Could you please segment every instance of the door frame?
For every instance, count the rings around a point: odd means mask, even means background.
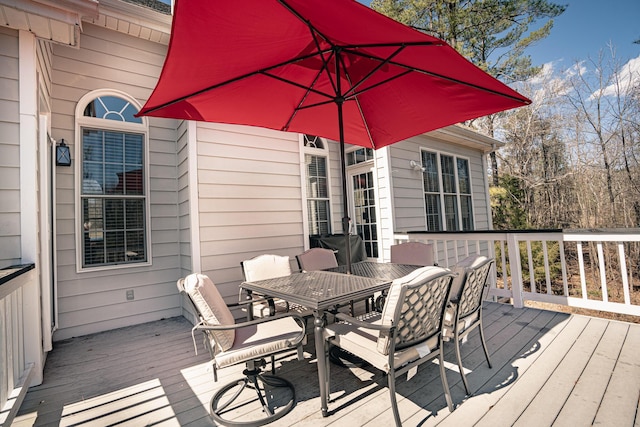
[[[347,169],[347,190],[349,193],[348,201],[349,209],[349,218],[352,218],[351,224],[352,234],[358,234],[354,220],[357,217],[355,211],[353,177],[356,175],[372,172],[374,186],[373,184],[376,218],[376,242],[378,254],[378,258],[372,258],[370,259],[382,260],[382,245],[381,236],[380,213],[379,194],[377,182],[377,174],[374,160],[365,162],[350,166]]]

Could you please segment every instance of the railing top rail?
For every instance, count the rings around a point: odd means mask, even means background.
[[[0,285],[1,285],[21,275],[36,267],[34,263],[28,264],[16,265],[0,269]]]
[[[543,233],[563,233],[562,229],[529,229],[525,230],[478,230],[456,231],[416,231],[418,230],[411,231],[399,232],[395,232],[395,234],[417,234],[438,235],[445,234],[450,235],[479,234],[506,234],[515,233],[519,234],[536,233],[536,234]]]
[[[640,241],[640,228],[619,228],[617,229],[542,229],[534,230],[530,229],[524,230],[484,230],[462,231],[418,231],[394,232],[398,236],[415,236],[419,235],[439,239],[448,238],[446,239],[457,240],[466,239],[470,236],[481,236],[483,235],[503,238],[508,235],[517,235],[521,236],[521,240],[533,240],[540,239],[545,240],[554,239],[568,241],[635,242]]]

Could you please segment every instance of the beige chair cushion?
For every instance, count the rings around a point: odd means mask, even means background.
[[[243,272],[245,277],[245,281],[256,281],[279,277],[287,276],[291,274],[291,267],[289,257],[270,254],[264,254],[242,262]]]
[[[272,354],[284,350],[291,348],[291,342],[300,336],[302,328],[292,317],[283,317],[283,318],[272,321],[237,329],[233,347],[215,355],[215,363],[220,368],[247,361],[261,358],[268,354]]]
[[[208,276],[201,274],[194,273],[186,277],[184,283],[184,289],[190,296],[195,305],[206,322],[211,325],[233,325],[235,320],[231,312],[227,306],[217,288]],[[236,334],[234,330],[226,331],[211,331],[209,332],[217,344],[219,349],[223,351],[227,350],[233,346]]]
[[[324,339],[331,339],[331,342],[349,352],[367,361],[377,368],[385,372],[389,372],[390,368],[389,363],[389,356],[378,351],[379,335],[379,331],[363,328],[359,328],[347,323],[335,323],[326,327],[324,331]],[[438,346],[438,336],[434,336],[428,340],[418,345],[407,348],[396,352],[394,356],[394,365],[396,368],[402,366],[407,363],[422,357]],[[375,324],[380,323],[379,319],[371,321]]]

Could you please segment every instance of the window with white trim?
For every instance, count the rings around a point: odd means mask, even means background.
[[[76,164],[80,178],[79,205],[81,246],[81,268],[89,268],[149,262],[148,239],[147,161],[146,150],[147,130],[142,119],[134,116],[139,110],[131,101],[121,96],[106,94],[101,94],[92,98],[84,106],[80,105],[82,113],[77,119],[79,127],[79,146]]]
[[[445,231],[474,230],[474,225],[471,182],[468,159],[431,151],[423,150],[421,154],[422,165],[425,170],[423,174],[423,182],[427,227],[428,231]]]
[[[331,234],[330,207],[330,201],[328,175],[328,159],[326,152],[325,141],[316,136],[308,135],[304,135],[305,159],[307,208],[309,229],[310,235],[322,235]]]

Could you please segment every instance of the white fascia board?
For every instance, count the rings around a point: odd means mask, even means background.
[[[118,0],[100,0],[100,14],[121,20],[169,35],[171,31],[172,15],[165,14],[146,7]]]
[[[470,128],[459,125],[454,125],[432,131],[427,134],[435,138],[450,142],[467,146],[478,149],[485,153],[491,152],[503,146],[503,142],[482,134]]]

